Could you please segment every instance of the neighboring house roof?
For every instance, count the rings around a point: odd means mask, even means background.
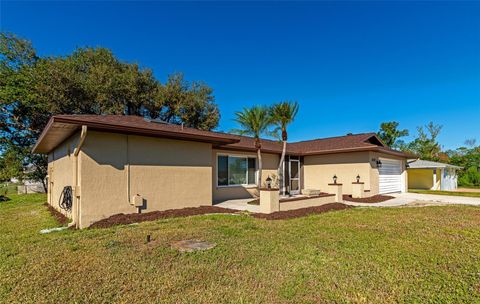
[[[410,169],[430,169],[445,168],[449,168],[462,169],[462,167],[443,163],[430,161],[418,159],[419,160],[414,160],[408,163]]]
[[[212,143],[215,148],[236,150],[255,151],[255,143],[253,138],[219,132],[205,131],[173,124],[155,122],[138,116],[110,115],[58,115],[52,117],[40,136],[33,150],[37,153],[48,153],[79,129],[85,125],[91,130],[159,137],[177,139],[189,140]],[[297,155],[308,155],[325,154],[360,151],[375,151],[398,156],[412,158],[416,156],[388,148],[374,133],[365,133],[289,143],[287,145],[287,153]],[[262,151],[268,153],[282,153],[282,143],[274,140],[261,139]]]

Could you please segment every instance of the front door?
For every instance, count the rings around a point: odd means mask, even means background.
[[[290,190],[290,194],[299,194],[300,192],[300,163],[299,159],[290,159],[289,164],[289,175],[290,179],[289,180]]]

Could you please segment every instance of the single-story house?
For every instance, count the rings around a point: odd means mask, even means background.
[[[457,170],[462,169],[462,167],[452,165],[443,163],[417,159],[419,160],[412,160],[408,162],[408,188],[411,189],[440,190],[457,190]]]
[[[77,227],[87,227],[97,221],[118,213],[131,213],[210,205],[230,199],[258,196],[256,181],[258,166],[253,138],[224,133],[199,130],[134,116],[104,115],[59,115],[51,117],[32,151],[48,154],[48,203],[57,208],[68,197],[72,197],[73,204],[64,213],[73,219]],[[369,195],[406,191],[408,182],[406,173],[407,159],[414,156],[388,148],[374,133],[366,133],[288,143],[286,159],[282,166],[286,176],[279,186],[292,194],[300,193],[307,188],[325,191],[335,175],[338,183],[343,183],[343,193],[349,194],[358,177]],[[275,179],[282,149],[280,141],[262,140],[262,187],[268,177]],[[142,204],[141,210],[136,208],[140,197]]]

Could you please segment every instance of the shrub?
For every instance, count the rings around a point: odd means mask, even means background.
[[[460,186],[480,186],[480,173],[477,167],[473,166],[471,167],[470,167],[459,177],[458,182]]]

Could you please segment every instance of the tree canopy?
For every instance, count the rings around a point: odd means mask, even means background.
[[[393,148],[400,148],[404,145],[403,141],[399,140],[399,138],[404,137],[409,135],[409,131],[406,129],[400,130],[398,129],[399,123],[395,121],[390,122],[383,122],[380,126],[380,130],[376,133],[386,145]]]
[[[446,151],[447,156],[448,155],[450,163],[464,168],[464,170],[462,171],[458,181],[460,185],[465,186],[473,186],[480,187],[480,145],[476,145],[476,139],[470,139],[465,141],[465,146],[460,147],[455,150],[450,150]]]
[[[425,127],[421,126],[417,127],[417,131],[418,135],[414,140],[407,145],[405,149],[418,155],[421,159],[435,161],[440,161],[441,146],[438,142],[437,138],[443,126],[434,124],[433,122],[429,122]]]
[[[39,57],[30,42],[9,33],[0,33],[0,154],[9,151],[17,151],[17,155],[22,164],[38,168],[38,178],[45,177],[46,157],[30,155],[30,150],[51,116],[57,114],[103,114],[136,115],[160,119],[170,123],[180,124],[205,130],[210,130],[217,127],[220,116],[211,87],[202,82],[187,82],[182,74],[172,74],[164,85],[154,77],[152,70],[119,60],[108,48],[78,48],[71,55]]]

